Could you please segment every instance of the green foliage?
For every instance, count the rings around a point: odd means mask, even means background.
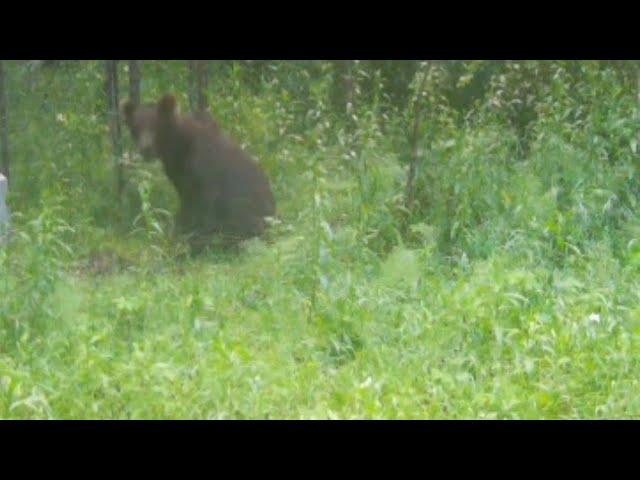
[[[39,69],[21,62],[8,62],[11,152],[13,157],[10,197],[15,234],[12,243],[0,249],[0,418],[627,418],[640,416],[640,367],[633,354],[640,338],[640,220],[638,213],[636,66],[629,62],[430,62],[422,69],[414,62],[357,61],[347,65],[353,103],[345,105],[335,62],[213,62],[207,95],[221,126],[255,155],[272,180],[279,214],[266,238],[250,240],[234,253],[216,251],[191,259],[173,232],[177,198],[158,164],[141,162],[126,134],[124,158],[113,159],[105,116],[103,67],[100,62],[64,62],[57,68]],[[185,62],[142,62],[142,98],[149,102],[168,90],[175,92],[187,110],[189,79]],[[407,211],[404,198],[413,124],[418,126],[418,161],[414,205]],[[115,162],[124,162],[127,182],[123,199],[116,195]],[[420,116],[410,105],[420,101]]]

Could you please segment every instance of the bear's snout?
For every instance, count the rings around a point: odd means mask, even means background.
[[[154,140],[153,135],[150,131],[146,130],[141,132],[138,141],[138,147],[140,152],[145,159],[150,159],[156,156],[154,145],[155,144]]]

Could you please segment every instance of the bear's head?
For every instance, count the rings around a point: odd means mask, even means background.
[[[157,104],[135,104],[127,99],[122,105],[122,111],[127,125],[135,142],[142,155],[146,159],[158,158],[157,138],[158,132],[164,125],[168,125],[174,120],[177,113],[177,103],[174,95],[166,94]]]

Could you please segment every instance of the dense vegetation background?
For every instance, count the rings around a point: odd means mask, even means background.
[[[177,199],[158,164],[140,162],[126,133],[122,157],[116,158],[109,133],[104,62],[65,61],[51,64],[4,61],[11,168],[9,203],[13,213],[14,241],[0,250],[0,418],[628,418],[640,416],[640,246],[637,67],[633,62],[567,61],[541,62],[267,61],[210,62],[206,94],[211,111],[226,131],[258,158],[272,180],[280,216],[266,239],[248,241],[238,253],[215,251],[192,259],[172,233]],[[175,91],[185,111],[193,104],[193,78],[185,62],[142,62],[140,94],[146,102]],[[119,62],[120,97],[126,97],[128,66]],[[119,194],[116,164],[122,165],[124,184]]]

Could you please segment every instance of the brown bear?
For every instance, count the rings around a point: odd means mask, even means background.
[[[267,177],[259,165],[231,139],[222,133],[217,122],[206,112],[188,116],[179,114],[175,97],[167,94],[156,104],[133,105],[130,101],[125,101],[122,107],[126,123],[143,156],[148,159],[159,158],[162,162],[165,172],[177,191],[180,202],[180,210],[177,216],[176,225],[179,232],[190,235],[192,246],[198,250],[213,236],[219,236],[227,243],[237,241],[260,235],[266,227],[265,217],[275,216],[275,202]]]

